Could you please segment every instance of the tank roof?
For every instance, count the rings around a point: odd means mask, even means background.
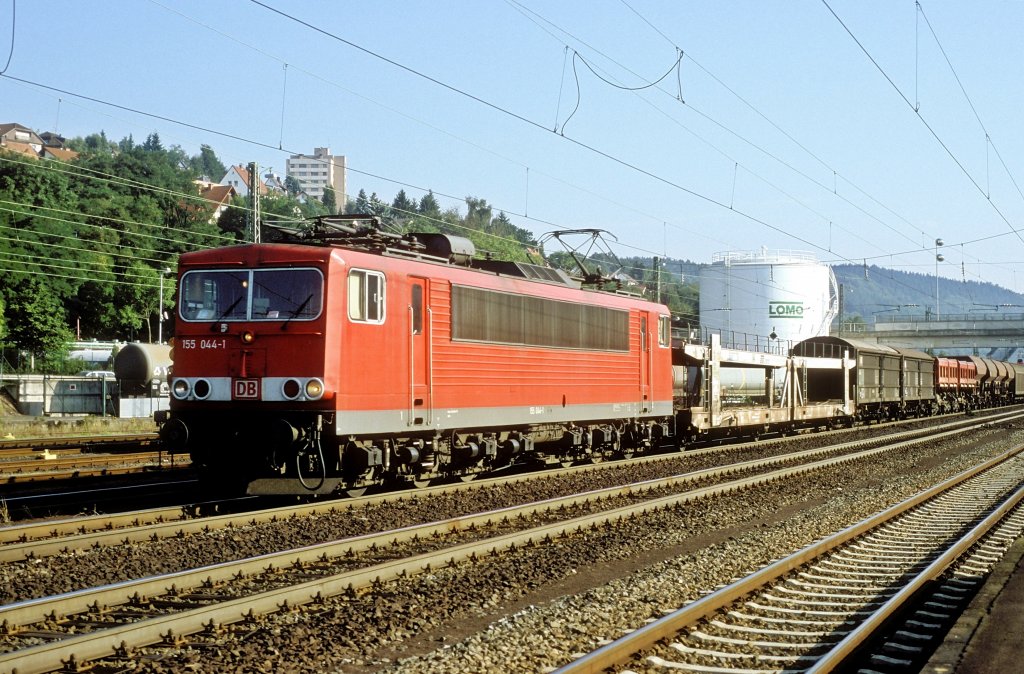
[[[763,248],[757,251],[728,251],[715,253],[712,257],[712,264],[723,264],[727,266],[741,264],[775,264],[798,263],[819,263],[817,258],[812,252],[793,250],[768,250]]]

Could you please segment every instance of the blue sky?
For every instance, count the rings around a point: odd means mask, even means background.
[[[66,0],[20,0],[16,7],[13,54],[0,83],[0,120],[74,136],[103,130],[115,141],[131,133],[139,141],[155,130],[166,145],[177,144],[190,153],[209,143],[226,164],[256,161],[283,174],[287,155],[325,145],[348,158],[350,193],[362,188],[390,201],[400,188],[417,200],[429,187],[447,208],[469,195],[482,198],[537,235],[558,228],[603,228],[617,237],[618,255],[656,254],[708,263],[716,251],[760,249],[812,251],[820,260],[874,264],[934,275],[936,237],[945,241],[942,277],[987,281],[1024,291],[1024,241],[1011,231],[1024,226],[1022,92],[1024,2],[921,2],[922,14],[912,1],[676,2],[665,0],[443,0],[396,2],[262,1],[329,34],[302,25],[249,0],[108,0],[101,4]],[[12,0],[0,0],[0,68],[10,49]],[[205,131],[79,98],[85,96],[211,130]],[[631,92],[603,82],[586,65],[622,87],[641,87],[667,74],[656,86]]]

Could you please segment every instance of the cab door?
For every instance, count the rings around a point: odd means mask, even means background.
[[[639,406],[639,412],[648,412],[650,409],[650,384],[652,364],[651,362],[652,354],[650,340],[650,332],[648,322],[648,315],[641,313],[640,318],[640,364],[639,391],[640,395]]]
[[[409,426],[429,426],[432,422],[432,406],[430,330],[429,285],[428,279],[411,276],[408,309],[408,319],[407,330],[409,346],[410,381]]]

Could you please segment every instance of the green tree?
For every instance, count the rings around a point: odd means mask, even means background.
[[[334,188],[330,186],[326,186],[321,200],[329,215],[333,215],[337,213],[337,207],[336,196]]]
[[[6,316],[9,322],[8,341],[17,348],[27,351],[37,358],[43,359],[44,367],[51,367],[55,364],[63,361],[68,350],[68,344],[73,338],[73,334],[68,326],[64,311],[59,299],[47,291],[46,285],[37,278],[26,278],[16,282],[6,296]]]
[[[88,280],[81,284],[76,293],[66,303],[71,322],[77,323],[83,334],[95,339],[112,340],[124,337],[122,327],[118,323],[118,316],[114,300],[114,282]]]
[[[218,182],[227,174],[227,169],[209,145],[203,144],[200,149],[200,153],[192,157],[189,161],[189,165],[191,169],[197,177],[204,177],[208,180],[214,182]]]
[[[464,224],[468,227],[481,230],[487,231],[491,223],[492,208],[487,204],[486,200],[468,196],[465,199],[468,209]]]
[[[285,179],[284,184],[288,194],[293,197],[297,197],[303,190],[301,184],[296,177],[288,175]]]
[[[117,144],[112,143],[102,130],[97,134],[91,134],[83,138],[77,137],[68,140],[67,145],[68,148],[80,153],[94,153],[111,154],[118,149]]]
[[[116,154],[86,152],[75,163],[96,172],[127,180],[98,180],[92,177],[96,173],[82,173],[70,179],[71,188],[77,193],[84,223],[79,238],[88,249],[89,273],[83,274],[76,287],[64,295],[68,310],[74,315],[85,318],[84,323],[112,338],[133,338],[155,312],[159,268],[175,266],[178,253],[202,247],[225,244],[218,226],[210,223],[210,207],[199,198],[188,155],[178,147],[164,148],[156,134],[151,134],[143,145],[136,145],[126,140]]]
[[[251,210],[249,198],[235,195],[232,199],[230,206],[220,217],[217,222],[219,228],[221,233],[232,237],[237,241],[243,240],[247,231],[248,214]]]
[[[158,152],[164,149],[160,140],[158,132],[153,131],[147,138],[142,147],[146,152]]]
[[[392,208],[395,210],[398,217],[409,217],[415,214],[417,209],[417,205],[415,201],[409,198],[404,191],[404,189],[401,189],[395,197],[392,203]]]
[[[364,189],[360,189],[355,202],[355,214],[366,214],[370,212],[370,207],[369,200]]]
[[[427,191],[429,192],[421,198],[418,210],[420,214],[431,217],[436,217],[440,215],[441,210],[438,202],[431,191]]]
[[[279,240],[284,237],[282,230],[292,230],[301,226],[304,220],[328,214],[327,207],[320,201],[312,199],[303,204],[289,195],[272,195],[261,199],[261,209],[264,226],[261,231],[261,241],[268,242]]]
[[[88,260],[87,245],[79,240],[82,230],[79,203],[64,173],[53,170],[54,164],[23,159],[0,149],[0,154],[11,161],[0,161],[0,199],[6,203],[0,214],[0,291],[25,278],[32,277],[40,279],[49,293],[62,297],[76,289],[75,277]]]

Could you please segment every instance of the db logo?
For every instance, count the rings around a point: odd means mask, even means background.
[[[236,399],[259,399],[259,379],[236,379],[233,384],[233,397]]]

